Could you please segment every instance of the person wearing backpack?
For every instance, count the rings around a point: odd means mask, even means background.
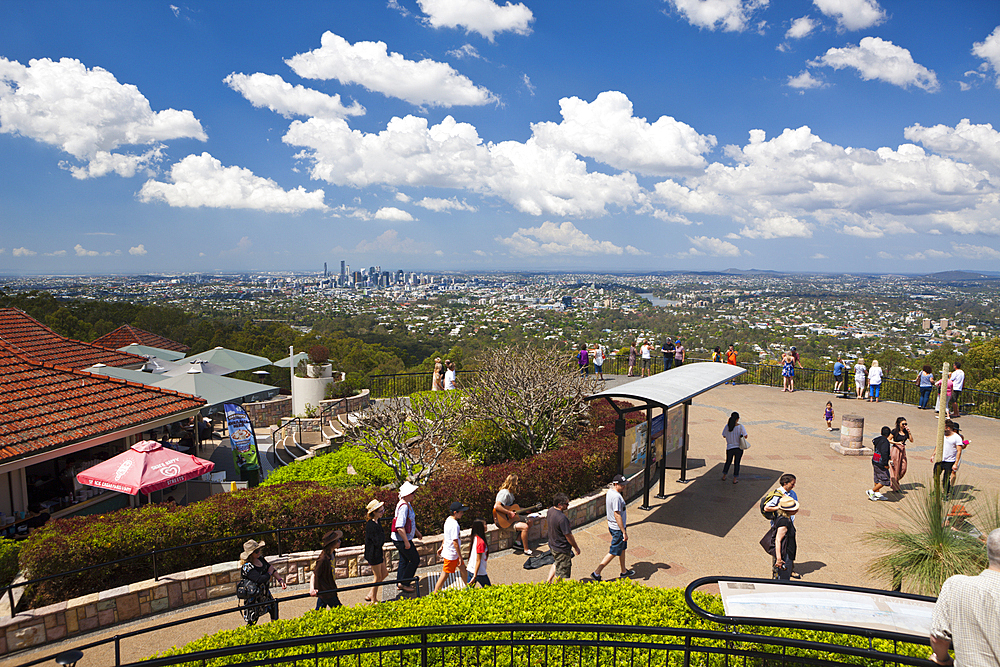
[[[786,473],[779,478],[779,486],[775,489],[764,496],[760,502],[760,513],[773,524],[777,516],[777,511],[781,498],[787,495],[798,501],[797,493],[793,490],[796,484],[796,478],[794,474]]]

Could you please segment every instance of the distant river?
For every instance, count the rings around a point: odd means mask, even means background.
[[[655,306],[664,307],[672,307],[681,305],[681,302],[662,299],[655,296],[651,293],[640,293],[639,296],[648,300]]]

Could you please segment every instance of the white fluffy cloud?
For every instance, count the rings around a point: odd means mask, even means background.
[[[754,12],[765,7],[769,4],[769,0],[669,0],[674,7],[688,22],[698,27],[712,30],[720,28],[726,31],[743,31],[747,26]]]
[[[460,201],[456,198],[445,199],[427,197],[415,202],[416,205],[436,212],[451,211],[451,210],[476,212],[478,210],[476,206],[468,204],[465,200]]]
[[[877,25],[885,19],[885,13],[876,0],[813,0],[813,4],[825,15],[836,20],[839,28],[843,30],[859,30]]]
[[[396,230],[388,229],[372,241],[360,241],[354,249],[355,253],[368,254],[377,253],[400,254],[434,254],[439,256],[443,255],[443,251],[436,249],[430,242],[419,242],[410,238],[401,238]]]
[[[294,86],[277,75],[232,73],[223,80],[231,88],[242,95],[256,107],[265,107],[287,118],[295,116],[304,116],[326,118],[340,118],[364,115],[365,109],[356,102],[348,107],[343,104],[339,95],[328,95],[316,90],[299,85]]]
[[[75,252],[78,257],[94,257],[102,255],[99,251],[89,250],[85,249],[82,245],[77,244],[73,247]]]
[[[126,177],[134,175],[138,169],[160,157],[158,142],[181,138],[208,139],[192,111],[164,110],[153,113],[148,102],[135,85],[119,83],[111,73],[99,67],[89,69],[78,60],[66,58],[56,61],[45,58],[30,60],[28,66],[0,57],[0,132],[19,134],[56,147],[83,163],[83,166],[64,165],[79,179],[114,172]],[[116,148],[129,145],[154,145],[139,155],[113,153]]]
[[[951,243],[955,256],[970,259],[979,259],[1000,260],[1000,251],[988,246],[968,244]]]
[[[476,32],[492,42],[496,33],[509,32],[524,35],[531,33],[530,24],[534,18],[530,9],[521,3],[514,4],[508,1],[502,7],[491,0],[417,0],[421,9],[427,16],[428,24],[436,28],[463,28],[468,32]]]
[[[383,207],[377,210],[374,216],[375,219],[379,220],[396,221],[413,221],[414,219],[410,213],[404,210],[391,206],[389,207]]]
[[[838,70],[844,68],[855,68],[864,80],[879,80],[905,88],[914,85],[932,93],[938,90],[939,86],[936,74],[924,66],[915,63],[909,51],[890,42],[876,37],[864,37],[857,46],[850,46],[842,48],[831,48],[824,55],[809,63],[814,66],[828,66]]]
[[[162,201],[173,207],[252,209],[270,212],[294,213],[306,210],[325,210],[323,189],[307,192],[302,186],[288,191],[284,190],[272,180],[256,176],[249,169],[233,166],[224,168],[220,161],[206,152],[199,155],[189,155],[171,167],[167,182],[152,180],[146,182],[139,193],[139,199],[145,202]]]
[[[789,76],[787,83],[788,86],[797,89],[801,91],[811,89],[822,87],[825,85],[823,81],[814,77],[808,70],[805,70],[795,77]]]
[[[668,116],[662,116],[650,125],[646,119],[633,117],[633,105],[625,94],[614,91],[601,92],[592,104],[575,97],[560,99],[560,108],[563,119],[560,123],[546,122],[532,124],[533,135],[540,146],[567,150],[592,158],[621,170],[630,170],[645,174],[666,175],[704,169],[706,162],[702,155],[716,146],[716,137],[701,135],[688,125]]]
[[[688,239],[692,246],[685,254],[696,256],[739,257],[743,254],[738,247],[732,243],[716,238],[704,236],[688,237]]]
[[[905,139],[919,143],[937,153],[966,162],[991,173],[1000,185],[1000,132],[996,131],[990,124],[974,125],[967,119],[962,119],[955,128],[942,125],[924,127],[918,124],[904,129]]]
[[[818,24],[815,20],[808,16],[804,16],[793,20],[790,27],[785,35],[785,39],[801,39],[811,34]]]
[[[983,59],[988,67],[992,69],[997,76],[996,83],[997,88],[1000,88],[1000,25],[982,42],[974,43],[972,51],[973,55]]]
[[[299,157],[312,161],[311,176],[334,184],[363,187],[373,184],[400,186],[429,186],[470,190],[503,198],[521,211],[534,215],[602,215],[608,205],[629,206],[641,199],[641,192],[634,176],[630,173],[611,175],[587,171],[586,164],[570,151],[541,147],[533,137],[523,144],[511,141],[484,145],[473,125],[457,122],[448,115],[438,125],[429,126],[426,119],[413,116],[391,119],[383,132],[368,134],[349,128],[343,120],[319,119],[293,122],[284,138],[285,143],[306,148]]]
[[[528,228],[520,228],[508,238],[497,237],[495,241],[507,247],[511,254],[519,256],[544,256],[561,255],[580,256],[603,255],[646,254],[640,250],[631,246],[620,247],[609,241],[597,241],[568,221],[558,224],[546,221],[538,227]]]
[[[726,146],[725,153],[734,164],[712,163],[703,174],[680,182],[669,180],[656,184],[655,199],[679,213],[724,216],[743,223],[742,235],[768,239],[787,235],[808,236],[817,225],[831,226],[853,236],[875,238],[888,234],[902,234],[946,228],[959,233],[997,233],[995,220],[1000,210],[997,177],[976,166],[944,156],[931,154],[913,144],[875,150],[844,148],[823,141],[804,126],[767,140],[762,130],[751,130],[749,143],[743,147]]]
[[[458,105],[483,105],[497,100],[487,88],[479,87],[445,63],[426,59],[419,61],[409,60],[399,53],[389,53],[385,42],[358,42],[352,45],[342,37],[328,31],[322,35],[320,48],[289,58],[286,62],[300,77],[312,79],[335,79],[345,84],[356,83],[372,91],[420,105],[447,107]]]
[[[28,257],[37,255],[36,251],[31,250],[25,247],[20,247],[12,249],[12,253],[14,257]]]
[[[139,245],[129,248],[129,254],[135,256],[143,256],[147,254],[147,250],[145,249],[144,244],[139,244]]]

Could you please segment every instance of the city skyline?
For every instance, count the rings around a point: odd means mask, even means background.
[[[238,3],[3,3],[0,18],[0,274],[102,274],[310,271],[328,261],[432,271],[646,272],[751,269],[794,272],[919,274],[958,269],[991,270],[1000,258],[1000,104],[1000,4],[972,0],[938,4],[880,0],[714,0],[646,0],[613,8],[599,2],[495,3],[490,0],[362,0],[336,3],[296,2],[249,11]]]

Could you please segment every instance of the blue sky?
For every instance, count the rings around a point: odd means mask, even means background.
[[[798,271],[916,273],[960,268],[996,270],[1000,264],[1000,3],[993,0],[660,0],[497,3],[491,0],[340,0],[333,2],[46,2],[0,2],[0,273],[117,273],[240,270],[322,270],[322,264],[416,269],[625,271],[748,268]]]

